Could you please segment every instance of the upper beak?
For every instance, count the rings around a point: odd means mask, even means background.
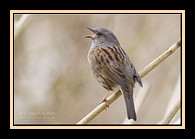
[[[86,28],[93,32],[94,33],[96,33],[96,29],[86,26]]]
[[[87,35],[83,37],[85,38],[89,38],[94,39],[95,38],[95,34],[93,35]],[[94,33],[96,32],[96,29],[86,26],[88,27],[85,27]]]

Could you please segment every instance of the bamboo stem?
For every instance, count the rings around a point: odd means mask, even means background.
[[[169,124],[178,111],[181,105],[179,104],[181,103],[180,100],[172,107],[174,108],[170,110],[167,117],[162,123],[165,124]]]
[[[33,16],[31,16],[28,14],[23,14],[19,20],[20,21],[15,22],[14,25],[14,38],[15,40],[24,29],[25,27],[29,22],[32,17]]]
[[[170,47],[164,52],[150,63],[146,66],[145,67],[144,69],[139,72],[140,77],[142,78],[150,72],[156,67],[164,60],[173,53],[175,52],[175,50],[181,46],[181,40],[178,41]],[[81,120],[76,124],[87,124],[92,120],[107,107],[107,104],[108,102],[108,106],[109,105],[113,102],[119,97],[123,94],[122,93],[119,89],[118,91],[109,96],[107,100],[108,100],[107,103],[106,104],[105,102],[100,104]],[[172,118],[175,114],[174,112],[173,115],[171,115]]]

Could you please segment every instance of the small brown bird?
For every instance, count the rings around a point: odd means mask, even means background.
[[[133,90],[135,82],[135,78],[136,79],[142,88],[142,84],[141,79],[134,66],[125,52],[120,45],[119,42],[116,37],[112,32],[107,29],[103,28],[96,28],[86,27],[95,34],[91,35],[88,35],[84,37],[87,38],[91,38],[92,40],[92,44],[90,49],[88,53],[88,61],[90,64],[92,68],[93,73],[95,77],[98,81],[107,91],[107,92],[100,103],[108,101],[106,99],[109,91],[112,91],[116,89],[120,89],[123,93],[126,105],[128,119],[132,119],[136,121],[136,115],[134,106],[133,95]]]

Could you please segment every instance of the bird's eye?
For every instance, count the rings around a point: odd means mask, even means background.
[[[97,32],[97,35],[103,35],[99,32]]]

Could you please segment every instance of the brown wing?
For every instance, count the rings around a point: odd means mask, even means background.
[[[103,75],[105,76],[112,81],[119,85],[123,88],[128,91],[130,91],[130,88],[125,77],[123,73],[120,69],[113,69],[111,66],[110,68],[103,70],[102,71]]]
[[[131,72],[134,76],[138,82],[141,87],[143,87],[141,79],[134,66],[130,61],[130,70]]]

